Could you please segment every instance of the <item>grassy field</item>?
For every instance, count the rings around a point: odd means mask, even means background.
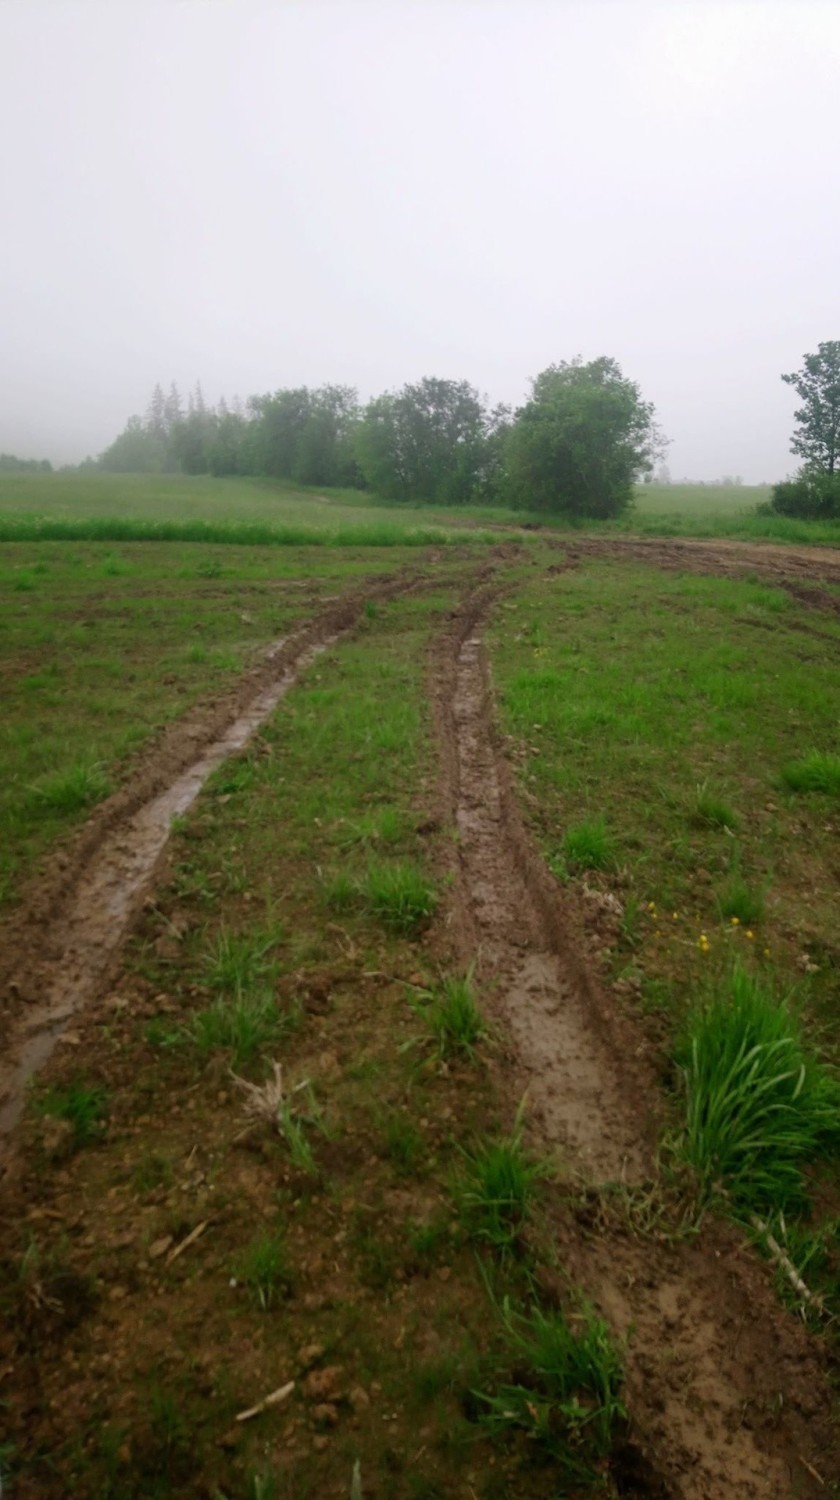
[[[494,550],[450,515],[410,511],[460,544],[422,548],[399,510],[233,482],[33,478],[27,513],[103,521],[129,501],[134,516],[237,528],[242,522],[319,529],[318,547],[175,541],[6,541],[0,549],[2,895],[8,919],[38,861],[141,765],[167,727],[225,692],[268,643],[367,579],[413,570],[417,588],[387,602],[369,598],[353,630],[312,662],[246,751],[223,764],[172,832],[166,864],[134,930],[118,979],[71,1026],[30,1095],[20,1135],[20,1177],[0,1178],[10,1232],[0,1251],[0,1476],[22,1500],[167,1500],[300,1500],[361,1494],[389,1500],[542,1500],[635,1492],[626,1416],[634,1333],[615,1335],[579,1290],[609,1218],[615,1246],[692,1246],[714,1213],[733,1214],[766,1256],[769,1231],[821,1301],[805,1303],[777,1262],[778,1294],[832,1345],[840,1300],[838,1147],[840,990],[836,919],[836,841],[840,818],[838,617],[755,579],[660,570],[628,556],[568,561],[555,536]],[[511,1044],[451,932],[459,837],[440,810],[442,750],[429,654],[487,578],[500,591],[486,628],[497,711],[528,822],[580,920],[579,938],[639,1051],[654,1061],[659,1156],[649,1182],[583,1185],[561,1150],[538,1151]],[[737,526],[723,495],[681,496],[691,526]],[[661,494],[647,492],[636,525],[669,525]],[[356,523],[375,528],[385,512],[389,529],[367,548],[350,545]],[[21,489],[2,481],[0,512],[21,506]]]
[[[0,554],[0,673],[4,709],[0,726],[0,906],[14,899],[23,875],[54,838],[74,825],[129,775],[145,742],[200,700],[217,694],[270,642],[315,608],[322,597],[399,566],[412,554],[395,549],[366,553],[350,548],[326,552],[314,574],[308,551],[231,547],[224,550],[194,545],[8,544]]]
[[[791,1002],[792,1047],[804,1034],[812,1054],[840,1058],[840,950],[837,945],[836,843],[840,819],[839,694],[836,666],[840,629],[836,615],[801,610],[784,591],[754,580],[670,574],[617,561],[584,564],[528,585],[505,602],[491,636],[503,727],[511,734],[527,806],[549,864],[559,879],[608,904],[604,975],[659,1030],[665,1079],[678,1111],[686,1033],[697,1023],[698,1007],[719,1002],[730,1017],[738,996],[751,1005],[753,983],[771,1021],[783,996]],[[827,1219],[784,1221],[801,1257],[810,1245],[820,1246],[832,1297],[840,1296],[840,1267],[822,1253],[836,1232],[835,1187],[825,1198]]]
[[[156,539],[323,545],[422,545],[456,537],[469,529],[473,541],[492,539],[496,527],[545,526],[563,531],[564,525],[541,516],[494,507],[451,508],[389,504],[355,491],[313,492],[270,481],[177,476],[96,475],[4,475],[0,475],[0,541],[43,538],[110,541]],[[766,501],[770,491],[760,486],[638,485],[634,511],[617,523],[586,523],[584,529],[658,535],[714,536],[840,546],[840,523],[805,522],[754,513],[757,505]]]
[[[600,1483],[621,1409],[621,1361],[602,1323],[567,1291],[571,1322],[555,1303],[540,1304],[535,1279],[554,1251],[539,1235],[539,1205],[549,1167],[531,1160],[517,1134],[499,1133],[506,1106],[493,1084],[492,1047],[468,976],[438,967],[420,945],[440,897],[421,811],[433,753],[420,659],[429,633],[443,621],[457,596],[446,589],[371,611],[356,640],[323,656],[251,750],[219,771],[173,846],[171,873],[135,938],[125,982],[133,1003],[102,1017],[81,1060],[67,1059],[33,1101],[37,1112],[67,1121],[66,1143],[42,1164],[52,1217],[34,1220],[5,1284],[4,1309],[12,1323],[26,1321],[44,1403],[29,1411],[8,1466],[21,1496],[243,1496],[348,1494],[360,1452],[363,1483],[405,1497],[457,1494],[464,1463],[482,1495],[550,1500],[563,1474],[578,1493]],[[292,1379],[304,1395],[276,1420],[237,1425],[236,1415]],[[56,1327],[51,1303],[69,1283],[88,1311],[77,1327]],[[263,1093],[268,1058],[282,1062],[283,1103]],[[87,1225],[84,1244],[61,1231],[70,1200]],[[201,1224],[213,1226],[174,1264],[169,1251]],[[529,1413],[548,1398],[558,1403],[550,1431]],[[262,1097],[268,1131],[247,1113]],[[61,1391],[61,1438],[49,1412]]]

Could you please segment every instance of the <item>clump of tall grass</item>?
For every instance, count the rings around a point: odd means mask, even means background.
[[[721,917],[725,919],[735,919],[742,924],[749,925],[759,922],[764,914],[765,899],[763,890],[750,886],[735,874],[726,884],[717,898],[717,903]]]
[[[565,834],[563,842],[563,853],[570,868],[580,870],[604,870],[612,868],[615,863],[615,854],[613,841],[603,818],[594,818],[569,827]]]
[[[685,1083],[685,1125],[676,1142],[677,1153],[696,1173],[704,1201],[721,1192],[737,1207],[749,1212],[790,1208],[807,1201],[804,1166],[840,1143],[840,1081],[812,1051],[794,1007],[771,992],[764,980],[735,965],[726,984],[689,1014],[675,1052]]]
[[[793,791],[803,793],[821,793],[840,797],[840,754],[814,750],[804,757],[787,765],[782,771],[782,779],[786,787]]]
[[[336,872],[323,880],[324,903],[332,910],[340,913],[357,909],[375,917],[390,930],[404,936],[415,936],[429,922],[437,907],[437,894],[418,865],[407,861],[386,861],[372,860],[363,876],[357,877],[345,871]]]
[[[697,788],[695,800],[691,810],[690,819],[694,826],[701,828],[734,831],[738,825],[737,813],[715,792],[704,783]]]
[[[45,775],[30,787],[26,805],[33,815],[68,814],[80,811],[102,800],[110,794],[112,788],[104,768],[98,761],[80,760],[66,769]]]
[[[423,992],[418,998],[415,1007],[424,1020],[441,1057],[447,1058],[458,1054],[473,1059],[478,1045],[488,1034],[488,1028],[475,999],[473,979],[474,971],[472,965],[465,975],[444,975],[433,991]]]
[[[479,1143],[472,1152],[465,1152],[465,1166],[455,1188],[460,1215],[472,1237],[489,1245],[501,1255],[515,1249],[525,1226],[538,1183],[550,1175],[550,1163],[529,1154],[523,1145],[521,1117],[518,1117],[511,1136]]]
[[[525,1433],[558,1466],[567,1479],[580,1481],[595,1480],[601,1462],[609,1453],[615,1424],[627,1416],[619,1396],[623,1375],[621,1361],[605,1323],[589,1311],[579,1314],[575,1331],[561,1311],[535,1308],[526,1313],[513,1312],[506,1302],[502,1313],[507,1346],[515,1364],[516,1379],[491,1394],[475,1393],[484,1407],[481,1421],[501,1437],[516,1429]]]
[[[364,881],[363,892],[368,908],[385,926],[402,935],[411,936],[420,931],[433,916],[437,905],[437,897],[434,889],[418,866],[409,862],[393,862],[377,861],[370,864]]]
[[[208,950],[205,962],[205,975],[207,984],[214,990],[239,996],[260,986],[272,986],[278,977],[280,965],[274,951],[283,938],[282,929],[275,924],[251,932],[235,933],[223,927]]]

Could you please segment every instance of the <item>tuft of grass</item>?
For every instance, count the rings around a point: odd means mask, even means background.
[[[475,1393],[485,1407],[482,1422],[502,1437],[515,1430],[521,1431],[558,1465],[565,1477],[579,1481],[595,1481],[602,1461],[609,1453],[615,1426],[627,1416],[620,1398],[622,1365],[605,1323],[588,1310],[577,1317],[574,1331],[561,1311],[544,1312],[536,1306],[525,1314],[512,1311],[506,1302],[503,1311],[505,1337],[516,1368],[516,1379],[492,1394]]]
[[[615,855],[613,841],[603,817],[584,821],[568,828],[563,838],[563,853],[570,868],[580,870],[603,870],[613,868],[615,864]]]
[[[760,921],[764,913],[764,891],[749,886],[739,877],[735,876],[727,884],[717,899],[718,907],[722,918],[727,919],[737,918],[738,922],[749,926]]]
[[[437,905],[437,894],[417,864],[407,862],[387,863],[375,861],[368,868],[364,885],[364,898],[368,910],[391,930],[401,935],[412,936],[420,932],[433,916]]]
[[[465,1152],[465,1167],[455,1188],[460,1214],[471,1237],[490,1245],[497,1253],[504,1254],[514,1249],[525,1225],[538,1183],[550,1175],[550,1163],[529,1156],[523,1145],[521,1124],[519,1118],[511,1135],[479,1144],[472,1152]]]
[[[251,933],[237,934],[222,929],[208,953],[205,971],[206,981],[210,987],[222,992],[240,996],[261,986],[271,985],[276,981],[279,970],[278,960],[273,956],[273,951],[282,939],[280,927],[272,926]]]
[[[412,1121],[401,1114],[394,1114],[388,1120],[385,1127],[385,1146],[388,1157],[399,1172],[405,1175],[412,1175],[417,1171],[425,1145],[422,1134]]]
[[[323,878],[322,884],[323,900],[328,909],[338,914],[343,914],[353,910],[360,904],[360,889],[357,881],[345,871],[339,871]]]
[[[279,1297],[289,1295],[292,1284],[285,1244],[278,1232],[263,1234],[251,1242],[235,1264],[234,1271],[236,1278],[248,1287],[254,1299],[263,1311],[269,1311]]]
[[[80,1081],[74,1081],[64,1087],[57,1086],[50,1089],[39,1099],[37,1107],[40,1114],[66,1120],[72,1125],[74,1144],[81,1147],[97,1139],[103,1133],[106,1102],[106,1092],[100,1087],[88,1085]]]
[[[473,967],[463,976],[444,976],[433,992],[424,995],[415,1007],[422,1016],[435,1042],[440,1056],[444,1058],[460,1054],[472,1059],[478,1045],[488,1034],[488,1028],[476,1003],[473,985]]]
[[[107,797],[111,790],[111,784],[102,765],[96,761],[81,760],[63,771],[55,772],[44,777],[30,787],[29,806],[33,814],[72,814],[93,805]]]
[[[293,1108],[290,1102],[286,1101],[279,1108],[277,1114],[278,1127],[287,1144],[291,1161],[297,1170],[309,1175],[315,1175],[317,1168],[313,1148],[309,1138],[309,1131],[316,1128],[322,1135],[326,1133],[323,1118],[314,1100],[314,1096],[309,1089],[310,1111],[304,1114]]]
[[[675,1054],[685,1079],[686,1123],[676,1145],[678,1154],[696,1173],[704,1201],[722,1191],[736,1207],[752,1212],[803,1205],[807,1200],[803,1170],[806,1164],[840,1142],[840,1081],[810,1050],[796,1012],[767,988],[764,981],[736,964],[726,987],[689,1014]]]
[[[801,793],[821,793],[833,796],[840,796],[840,753],[813,751],[799,760],[788,764],[782,771],[782,781],[789,790]]]
[[[696,827],[733,831],[738,827],[738,818],[733,809],[704,784],[697,788],[696,798],[691,811],[691,821]]]
[[[230,1051],[232,1066],[240,1066],[252,1062],[261,1051],[272,1044],[290,1025],[291,1017],[280,1012],[273,994],[265,991],[257,994],[239,993],[234,999],[228,1000],[221,996],[209,1006],[196,1014],[186,1031],[187,1039],[203,1054],[226,1048]]]

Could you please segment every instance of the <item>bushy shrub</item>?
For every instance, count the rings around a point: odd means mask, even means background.
[[[840,517],[840,474],[814,473],[802,473],[795,479],[782,482],[773,487],[771,507],[775,513],[787,516],[822,520]]]

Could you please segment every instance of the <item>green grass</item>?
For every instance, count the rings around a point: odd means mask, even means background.
[[[563,838],[563,854],[569,867],[574,870],[606,870],[615,866],[615,850],[613,840],[603,818],[594,818],[569,827]]]
[[[765,912],[765,898],[763,890],[747,885],[736,873],[724,886],[717,898],[721,918],[731,920],[736,919],[739,924],[749,927],[760,922]]]
[[[372,859],[363,875],[356,875],[346,870],[339,870],[325,877],[322,886],[324,902],[329,910],[337,914],[362,911],[379,920],[388,931],[407,936],[417,936],[429,923],[437,907],[437,893],[421,868],[416,862]]]
[[[467,530],[479,542],[494,534],[493,527],[545,526],[550,530],[582,530],[674,536],[720,536],[840,545],[840,523],[805,522],[756,511],[770,496],[765,486],[638,485],[634,510],[617,522],[576,524],[497,506],[448,507],[391,502],[358,491],[306,489],[278,481],[243,478],[214,479],[206,476],[85,474],[4,474],[0,476],[0,540],[179,540],[255,543],[267,545],[419,545],[431,539],[446,540]]]
[[[108,796],[113,787],[102,765],[96,761],[82,760],[63,770],[44,775],[29,788],[29,803],[34,815],[73,814],[91,807]]]
[[[432,991],[423,993],[414,1005],[422,1017],[431,1035],[439,1055],[444,1058],[461,1055],[470,1059],[474,1058],[478,1045],[488,1034],[488,1028],[475,999],[472,967],[464,976],[452,975],[444,976]]]
[[[482,1421],[502,1439],[519,1431],[550,1461],[567,1481],[594,1482],[603,1476],[602,1461],[609,1454],[616,1426],[626,1415],[620,1396],[623,1375],[621,1361],[605,1323],[589,1311],[577,1314],[573,1321],[558,1310],[544,1311],[536,1306],[524,1314],[505,1306],[503,1310],[504,1331],[509,1357],[515,1362],[516,1376],[491,1393],[477,1393],[483,1409]]]
[[[518,1123],[510,1136],[481,1142],[471,1151],[465,1153],[464,1165],[455,1187],[456,1200],[465,1226],[472,1237],[503,1255],[517,1247],[540,1181],[550,1175],[549,1164],[529,1154],[524,1147],[521,1127]]]
[[[281,1012],[272,992],[258,991],[254,993],[240,992],[231,998],[221,996],[209,1006],[197,1012],[185,1030],[185,1039],[203,1056],[221,1050],[229,1053],[231,1065],[235,1070],[252,1064],[286,1034],[293,1023],[292,1014]]]
[[[320,598],[399,566],[415,553],[323,549],[315,571],[308,551],[229,546],[222,568],[208,546],[126,544],[120,548],[46,543],[0,545],[0,656],[3,662],[3,714],[0,723],[0,904],[20,898],[23,880],[43,852],[124,781],[143,746],[205,697],[216,696],[270,641],[287,633],[296,620],[318,608]],[[32,585],[22,594],[16,588],[22,576]]]
[[[511,512],[427,506],[415,507],[379,502],[359,492],[307,491],[279,481],[179,476],[96,475],[0,475],[0,541],[119,542],[185,542],[256,546],[380,547],[441,545],[469,530],[471,540],[481,543],[494,535],[479,522],[510,519]],[[120,568],[120,558],[105,559],[105,566]]]
[[[691,821],[698,827],[734,832],[738,825],[738,818],[731,806],[712,790],[705,785],[698,787],[690,812]]]
[[[840,1142],[840,1082],[814,1055],[795,1011],[771,992],[763,980],[736,965],[726,983],[689,1014],[675,1054],[685,1082],[685,1126],[677,1144],[678,1155],[694,1170],[705,1201],[722,1191],[738,1209],[759,1211],[796,1209],[807,1200],[805,1167]]]
[[[279,1232],[263,1232],[254,1239],[234,1264],[234,1274],[237,1280],[246,1286],[262,1311],[268,1312],[281,1297],[288,1295],[291,1289],[292,1281],[285,1241]]]
[[[363,898],[369,911],[388,928],[403,935],[410,936],[419,934],[432,918],[437,906],[436,892],[419,865],[408,861],[394,862],[376,861],[371,863],[366,873],[362,887]]]
[[[39,1114],[54,1117],[68,1122],[73,1127],[73,1142],[78,1147],[89,1145],[103,1134],[106,1109],[106,1094],[102,1088],[77,1079],[65,1085],[57,1085],[49,1089],[37,1100],[36,1107]]]
[[[677,1017],[708,963],[748,953],[746,930],[763,907],[761,943],[786,978],[801,977],[797,948],[784,935],[805,932],[813,945],[836,943],[835,838],[821,798],[780,796],[779,768],[796,762],[812,742],[831,744],[840,714],[840,681],[836,670],[840,625],[834,615],[803,610],[795,601],[780,611],[765,586],[750,578],[719,578],[659,571],[632,563],[584,562],[551,577],[523,570],[521,589],[506,598],[488,632],[502,728],[514,742],[527,811],[549,864],[565,876],[571,869],[562,844],[567,829],[605,827],[620,855],[620,868],[603,868],[599,879],[618,901],[617,933],[610,939],[612,974],[666,981],[670,1012]],[[827,960],[810,1001],[837,1031],[840,1007]]]
[[[281,928],[275,924],[251,932],[233,933],[223,927],[216,936],[208,951],[205,964],[205,980],[209,987],[234,996],[239,996],[258,987],[270,987],[275,983],[280,971],[280,964],[275,951],[284,938]]]
[[[387,1156],[402,1175],[411,1176],[416,1172],[420,1164],[424,1148],[424,1142],[422,1134],[412,1120],[400,1114],[394,1114],[386,1122],[384,1137]]]
[[[785,766],[782,773],[783,784],[791,791],[802,793],[820,793],[833,796],[840,796],[840,754],[815,750],[800,759]]]

